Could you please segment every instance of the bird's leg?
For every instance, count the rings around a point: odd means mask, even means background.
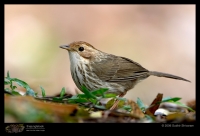
[[[120,101],[121,100],[116,100],[116,101],[110,109],[111,110],[112,110],[116,109]],[[126,93],[127,92],[120,94],[119,97],[123,97]]]

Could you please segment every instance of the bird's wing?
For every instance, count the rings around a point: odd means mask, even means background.
[[[120,57],[112,55],[109,54],[107,58],[105,59],[103,59],[99,62],[92,64],[93,70],[93,71],[100,79],[105,81],[112,82],[128,81],[136,79],[140,77],[147,77],[148,75],[148,70],[144,68],[139,64],[129,59],[124,57]]]

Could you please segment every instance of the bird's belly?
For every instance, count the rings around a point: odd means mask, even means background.
[[[102,88],[108,88],[108,91],[105,93],[113,93],[118,95],[123,93],[133,88],[134,82],[135,81],[119,82],[109,82],[100,80],[94,73],[83,73],[78,71],[74,69],[76,71],[72,72],[71,71],[72,77],[75,83],[78,88],[78,89],[82,91],[82,86],[85,86],[88,90],[93,91]]]
[[[98,78],[98,76],[90,70],[90,68],[86,65],[81,67],[75,66],[71,67],[71,74],[74,81],[79,90],[83,91],[82,90],[82,86],[85,86],[88,90],[93,91],[102,88],[108,88],[108,91],[105,93],[113,93],[118,95],[123,93],[133,88],[137,81],[131,81],[113,82],[104,81]]]

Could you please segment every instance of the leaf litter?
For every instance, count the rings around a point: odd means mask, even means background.
[[[82,86],[83,93],[75,95],[68,94],[64,87],[61,89],[60,93],[54,96],[46,96],[45,89],[40,85],[41,95],[39,95],[25,82],[19,79],[15,78],[11,78],[9,72],[5,78],[4,83],[6,87],[4,90],[5,112],[5,122],[47,122],[62,122],[66,123],[70,122],[75,123],[192,123],[196,122],[196,100],[189,101],[186,105],[178,101],[182,98],[176,97],[167,97],[163,98],[163,94],[158,93],[155,98],[149,106],[145,105],[139,97],[135,103],[133,100],[128,100],[125,98],[120,98],[113,94],[106,93],[107,88],[100,88],[99,90],[89,91],[86,87]],[[26,93],[22,96],[18,91],[16,85],[20,86],[26,89]],[[112,106],[116,100],[120,100],[118,106],[115,110],[108,110]],[[100,100],[107,98],[110,100],[106,103],[101,103]]]

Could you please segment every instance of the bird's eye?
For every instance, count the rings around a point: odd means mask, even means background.
[[[79,47],[79,51],[83,51],[84,49],[84,47]]]

